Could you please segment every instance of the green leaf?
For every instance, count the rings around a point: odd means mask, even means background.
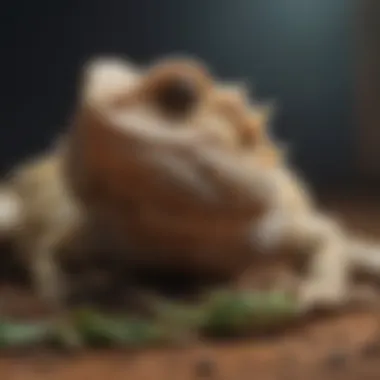
[[[6,321],[0,321],[0,347],[4,348],[9,347],[15,347],[26,346],[40,343],[47,339],[51,332],[51,328],[50,324],[42,322],[40,323],[18,323]]]
[[[151,322],[147,321],[118,316],[106,316],[97,312],[88,310],[83,310],[76,314],[75,321],[76,327],[82,336],[85,342],[91,345],[108,345],[139,346],[154,343],[158,341],[162,338],[160,330],[157,325]]]
[[[275,326],[295,317],[297,313],[297,308],[295,303],[292,299],[285,295],[280,293],[263,293],[259,292],[253,293],[236,293],[224,291],[216,293],[211,296],[208,302],[208,316],[206,319],[204,327],[208,332],[219,334],[228,334],[243,333],[254,328]]]

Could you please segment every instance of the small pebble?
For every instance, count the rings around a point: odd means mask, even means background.
[[[202,378],[207,378],[212,377],[216,370],[214,361],[213,361],[209,359],[203,359],[198,361],[195,365],[195,372],[197,377]]]
[[[348,360],[348,356],[346,353],[342,352],[336,352],[334,353],[329,355],[326,359],[325,364],[327,368],[335,370],[336,369],[341,369],[347,364]]]

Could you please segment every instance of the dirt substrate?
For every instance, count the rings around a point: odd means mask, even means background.
[[[127,351],[109,351],[85,352],[72,355],[43,351],[7,354],[3,353],[0,359],[0,378],[8,380],[83,379],[152,379],[156,380],[209,378],[230,380],[251,379],[338,379],[380,379],[380,349],[379,316],[359,313],[353,315],[336,318],[332,320],[316,322],[299,331],[269,339],[241,343],[237,342],[207,344],[203,343],[193,347],[135,352]]]
[[[326,379],[380,379],[380,313],[362,311],[344,315],[319,319],[280,335],[263,338],[251,338],[247,341],[200,343],[189,347],[133,351],[126,350],[122,351],[110,350],[80,352],[73,354],[44,349],[29,349],[22,352],[4,351],[0,353],[0,379],[8,380],[83,379],[130,379],[179,380],[205,378],[229,380],[252,379]],[[15,316],[28,314],[38,316],[40,308],[26,292],[6,287],[1,292],[4,303],[11,306],[6,312]]]

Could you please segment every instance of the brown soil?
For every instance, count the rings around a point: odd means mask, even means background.
[[[187,379],[206,378],[240,380],[247,379],[339,379],[380,379],[380,332],[379,315],[357,313],[352,315],[332,319],[328,321],[316,322],[305,328],[276,338],[240,343],[199,344],[193,347],[138,352],[120,351],[105,351],[78,353],[70,356],[49,352],[29,352],[12,356],[9,354],[0,358],[0,378],[5,379],[39,380],[50,379],[133,379]]]

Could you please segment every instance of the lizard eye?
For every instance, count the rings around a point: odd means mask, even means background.
[[[155,95],[155,102],[162,111],[176,117],[182,117],[190,114],[199,102],[202,94],[197,82],[192,77],[183,75],[174,75],[171,77],[167,78],[156,88]]]
[[[195,110],[202,103],[212,87],[213,83],[212,77],[206,68],[200,63],[191,59],[167,59],[155,64],[148,72],[143,83],[142,91],[157,108],[167,116],[177,118],[185,118],[191,115]]]

